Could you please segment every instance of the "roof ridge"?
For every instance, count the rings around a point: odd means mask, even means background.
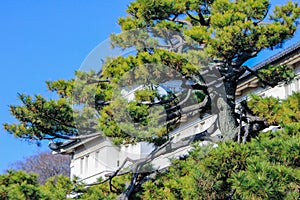
[[[300,41],[296,43],[287,48],[272,56],[267,59],[264,60],[260,62],[252,67],[250,68],[255,71],[262,68],[263,67],[276,61],[290,53],[298,49],[300,49]],[[251,73],[247,71],[238,79],[241,79],[249,75]]]

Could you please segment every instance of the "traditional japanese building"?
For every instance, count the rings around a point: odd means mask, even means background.
[[[105,178],[106,175],[116,171],[126,158],[135,159],[139,159],[144,158],[149,155],[154,148],[154,146],[145,142],[141,142],[135,145],[122,145],[118,146],[114,145],[106,138],[102,136],[97,136],[92,138],[81,140],[67,142],[62,145],[58,153],[68,154],[72,155],[71,167],[71,177],[76,176],[86,183],[93,183],[100,177]],[[261,87],[258,78],[251,73],[247,72],[240,78],[236,94],[236,101],[238,102],[246,98],[249,92],[255,93],[262,96],[273,96],[283,99],[294,92],[300,90],[300,41],[292,46],[286,49],[251,68],[252,70],[256,71],[268,65],[287,65],[294,69],[296,76],[291,83],[287,83],[283,82],[274,87]],[[170,137],[174,137],[172,141],[174,144],[179,141],[207,129],[214,121],[216,117],[207,115],[200,119],[189,121],[191,122],[186,123],[170,133]],[[170,163],[169,159],[175,157],[186,154],[192,148],[189,146],[185,146],[169,153],[159,156],[151,162],[152,167],[156,169],[161,169],[167,167]]]

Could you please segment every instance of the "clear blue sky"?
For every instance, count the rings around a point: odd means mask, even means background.
[[[1,94],[0,101],[0,173],[4,171],[13,162],[47,149],[45,144],[40,147],[14,138],[3,130],[2,125],[5,122],[13,122],[16,120],[8,113],[8,106],[11,104],[18,104],[17,97],[17,93],[36,94],[41,94],[45,96],[51,95],[46,89],[45,80],[54,80],[62,78],[67,79],[73,77],[74,71],[78,69],[85,58],[94,47],[104,40],[108,38],[111,33],[116,33],[121,32],[117,23],[118,17],[125,16],[126,6],[131,0],[91,0],[87,1],[77,0],[63,0],[59,1],[47,0],[42,1],[20,0],[12,0],[10,1],[2,1],[0,8],[0,58],[1,62],[0,85],[0,90]],[[268,52],[262,56],[254,61],[255,63],[273,53]],[[288,46],[296,41],[299,41],[298,37],[287,43]],[[273,0],[272,4],[284,2],[279,0]]]
[[[74,71],[78,69],[89,52],[101,42],[109,37],[112,32],[118,33],[120,30],[117,21],[118,17],[125,16],[126,4],[127,6],[130,0],[113,0],[107,1],[91,0],[87,1],[77,0],[66,0],[58,1],[46,0],[42,1],[20,0],[14,0],[10,1],[1,1],[0,12],[0,61],[1,59],[0,88],[1,93],[0,102],[0,173],[7,168],[9,164],[17,160],[21,160],[25,156],[31,155],[48,148],[45,144],[40,148],[33,144],[16,139],[3,130],[2,125],[5,122],[11,122],[16,121],[10,115],[8,111],[8,105],[20,103],[17,100],[17,93],[36,94],[42,94],[46,96],[50,96],[46,89],[45,80],[54,80],[62,78],[68,79],[73,77]]]

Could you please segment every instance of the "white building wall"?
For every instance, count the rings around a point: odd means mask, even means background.
[[[289,83],[282,83],[274,87],[275,88],[268,87],[265,89],[257,93],[262,96],[267,97],[273,96],[273,97],[281,99],[285,99],[289,96],[293,94],[294,92],[298,92],[300,88],[300,63],[298,63],[296,67],[295,65],[295,71],[296,77]]]
[[[133,159],[139,159],[146,156],[153,150],[154,146],[151,144],[144,142],[139,143],[135,145],[121,145],[120,147],[112,144],[109,140],[103,138],[99,140],[96,139],[89,142],[76,148],[73,158],[71,162],[71,177],[77,176],[86,183],[92,183],[96,181],[100,177],[105,178],[105,175],[116,171],[123,162],[127,157]]]
[[[119,150],[116,146],[112,145],[110,141],[106,139],[102,138],[99,138],[83,144],[76,148],[74,154],[73,158],[71,162],[71,177],[77,176],[83,181],[87,183],[91,183],[96,181],[100,177],[104,177],[104,175],[113,171],[117,168],[117,163],[113,162],[118,159],[118,154]]]
[[[295,71],[296,77],[289,83],[281,83],[273,88],[269,86],[265,88],[258,87],[251,90],[250,93],[254,93],[263,97],[273,97],[281,99],[285,99],[289,96],[293,94],[293,92],[299,92],[300,90],[300,62],[295,64],[295,68],[294,73]],[[243,95],[236,100],[237,103],[248,98],[248,93]]]
[[[99,137],[83,144],[75,149],[74,156],[71,162],[70,169],[71,167],[71,176],[78,176],[86,183],[93,183],[100,177],[105,178],[106,174],[116,171],[126,158],[128,157],[132,159],[138,159],[146,157],[154,148],[154,146],[146,142],[142,142],[135,145],[122,145],[119,147],[112,144],[109,140]],[[295,69],[296,77],[290,84],[285,84],[283,83],[273,88],[269,87],[265,88],[257,88],[252,90],[252,92],[262,96],[271,96],[283,99],[292,94],[291,92],[300,91],[300,63],[296,63]],[[173,138],[172,142],[175,143],[185,138],[201,132],[205,130],[216,120],[216,116],[207,116],[206,118],[191,122],[183,125],[169,135]],[[152,163],[155,168],[160,169],[169,166],[171,158],[177,158],[181,155],[187,154],[192,147],[188,146],[154,159]],[[247,97],[245,95],[236,100],[238,102]],[[203,142],[204,146],[207,142]]]
[[[91,183],[96,182],[99,177],[106,178],[105,175],[116,171],[127,157],[131,159],[136,160],[144,158],[150,154],[154,150],[154,145],[146,142],[141,142],[134,145],[122,145],[119,147],[114,145],[108,140],[103,138],[99,140],[95,139],[77,148],[74,153],[74,157],[71,163],[71,177],[76,176],[80,178],[83,182],[87,183]],[[170,134],[173,138],[172,142],[175,143],[187,137],[194,135],[196,130],[197,133],[201,132],[209,127],[211,123],[215,122],[216,116],[209,116],[204,119],[199,119],[192,122],[184,125],[175,131]],[[188,146],[162,156],[153,160],[152,165],[157,169],[166,168],[170,163],[170,158],[177,158],[182,155],[187,154],[192,147]],[[130,161],[127,166],[131,164]]]

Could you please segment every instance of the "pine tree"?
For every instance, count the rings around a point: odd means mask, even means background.
[[[146,141],[162,147],[170,142],[168,133],[176,128],[183,121],[182,114],[187,115],[191,113],[181,113],[180,108],[186,106],[190,109],[195,109],[199,115],[209,112],[217,115],[217,123],[201,134],[202,139],[207,139],[215,141],[226,141],[238,138],[239,130],[245,130],[245,136],[250,126],[239,128],[242,121],[238,121],[235,109],[235,94],[239,77],[247,70],[258,76],[261,81],[272,86],[284,78],[290,80],[293,76],[292,71],[285,66],[280,68],[283,73],[272,73],[272,82],[265,78],[274,68],[267,69],[259,75],[244,65],[246,61],[258,55],[263,49],[279,47],[295,33],[300,13],[297,3],[289,2],[285,5],[275,7],[274,13],[269,14],[270,1],[266,0],[237,0],[233,1],[225,0],[181,0],[177,1],[167,0],[136,0],[129,4],[127,11],[128,16],[118,20],[122,30],[121,34],[111,36],[112,45],[123,49],[134,48],[136,52],[131,55],[109,58],[104,62],[101,70],[92,72],[76,72],[76,79],[47,82],[48,89],[58,94],[59,98],[55,100],[49,100],[39,95],[32,97],[23,94],[19,95],[22,105],[10,107],[11,114],[16,117],[19,123],[3,125],[6,130],[17,137],[32,140],[55,140],[57,149],[63,140],[77,140],[101,134],[110,138],[117,144],[135,143],[141,141]],[[171,79],[182,81],[183,85],[187,87],[180,96],[170,92],[166,95],[162,95],[157,92],[159,84]],[[145,87],[134,96],[136,101],[129,102],[120,95],[114,95],[123,88],[132,88],[139,84]],[[271,118],[266,122],[249,119],[244,121],[259,125],[257,129],[252,131],[257,133],[269,123],[273,122]],[[123,197],[128,197],[132,192],[137,180],[137,167],[130,185]],[[218,129],[223,137],[217,138],[209,137]],[[186,102],[185,97],[191,95],[191,90],[194,94],[190,102]],[[221,188],[227,191],[227,186],[222,187],[223,182],[218,182]],[[224,175],[228,178],[229,174],[220,174],[222,180]],[[142,161],[137,166],[143,165]]]

